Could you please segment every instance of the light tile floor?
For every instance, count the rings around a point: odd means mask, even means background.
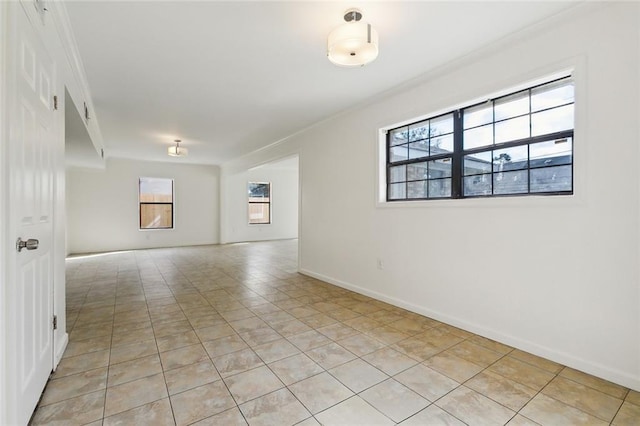
[[[439,322],[296,273],[297,240],[259,243],[143,250],[67,259],[67,326],[71,339],[62,361],[49,382],[31,424],[152,425],[315,425],[320,424],[365,425],[481,425],[640,425],[640,393],[625,388]]]

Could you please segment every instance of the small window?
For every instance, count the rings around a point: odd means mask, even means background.
[[[139,193],[140,229],[173,229],[173,179],[159,178],[148,178],[144,177],[139,179]]]
[[[249,182],[248,187],[248,214],[249,224],[271,224],[271,183],[259,182]]]
[[[574,84],[571,77],[566,77],[448,113],[390,130],[387,134],[387,201],[398,201],[452,198],[486,197],[514,195],[569,195],[573,193]]]

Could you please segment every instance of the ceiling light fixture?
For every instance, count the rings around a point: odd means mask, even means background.
[[[176,145],[168,147],[168,154],[169,156],[180,157],[184,157],[188,155],[188,149],[181,147],[180,146],[181,140],[177,139],[175,141]]]
[[[329,60],[336,65],[347,67],[361,67],[371,62],[377,58],[378,54],[378,33],[367,23],[361,21],[363,15],[361,11],[357,9],[348,9],[344,15],[345,23],[331,31],[328,37],[327,55]]]

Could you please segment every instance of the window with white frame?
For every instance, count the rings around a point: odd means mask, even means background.
[[[248,224],[271,224],[271,183],[267,182],[248,182]]]
[[[571,77],[565,77],[513,93],[387,131],[386,150],[386,201],[397,201],[501,196],[528,195],[567,195],[573,192],[574,83]]]

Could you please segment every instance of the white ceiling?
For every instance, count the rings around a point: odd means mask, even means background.
[[[69,1],[66,5],[86,71],[107,156],[151,160],[219,164],[279,140],[404,82],[575,5],[575,1],[517,2],[429,2],[257,1],[251,2],[187,1]],[[334,66],[326,59],[326,36],[332,29],[342,23],[343,11],[358,6],[380,35],[380,54],[377,60],[364,68],[348,69]],[[178,137],[189,150],[189,157],[176,159],[166,156],[167,148]]]

